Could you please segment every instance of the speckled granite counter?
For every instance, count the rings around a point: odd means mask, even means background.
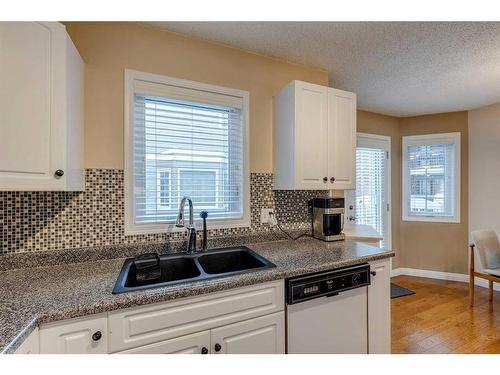
[[[395,253],[352,241],[328,243],[308,238],[295,241],[278,241],[246,245],[275,264],[275,268],[233,276],[214,279],[115,295],[111,293],[124,260],[124,258],[35,268],[30,268],[0,272],[0,353],[9,353],[14,351],[38,324],[119,309],[219,291],[313,272],[317,272],[385,258],[393,256]]]

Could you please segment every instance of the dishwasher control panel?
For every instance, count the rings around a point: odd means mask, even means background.
[[[336,270],[307,275],[291,278],[286,280],[287,304],[293,304],[319,297],[336,295],[344,291],[365,286],[370,285],[370,266],[365,263],[360,265],[340,269]]]

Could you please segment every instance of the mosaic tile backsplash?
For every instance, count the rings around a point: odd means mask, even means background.
[[[171,239],[178,239],[186,236],[183,232],[126,236],[124,232],[124,170],[88,169],[86,173],[86,192],[0,192],[0,253],[26,252],[109,245],[126,244],[141,242],[158,242]],[[307,201],[312,197],[325,195],[328,191],[272,191],[273,178],[271,173],[251,173],[251,228],[216,229],[208,231],[211,237],[270,231],[270,226],[260,224],[260,208],[274,208],[278,219],[284,229],[309,229],[310,225],[307,210]]]

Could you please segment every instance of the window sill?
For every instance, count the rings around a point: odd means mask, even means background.
[[[128,236],[132,235],[155,234],[165,234],[182,232],[186,230],[184,227],[176,227],[174,223],[162,224],[126,224],[125,229],[125,235]],[[207,221],[207,230],[218,229],[223,229],[246,228],[250,229],[250,220],[241,220]],[[202,220],[196,220],[194,224],[197,230],[202,230]]]
[[[403,216],[401,221],[410,222],[423,222],[436,223],[440,223],[447,224],[445,223],[454,224],[460,224],[461,222],[460,217],[442,217],[420,216]]]

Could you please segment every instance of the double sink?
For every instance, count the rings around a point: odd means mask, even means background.
[[[214,278],[227,276],[270,268],[276,267],[274,264],[248,248],[244,246],[237,247],[211,250],[205,252],[190,254],[181,254],[163,255],[159,257],[159,266],[162,274],[153,279],[145,280],[137,276],[139,271],[136,266],[133,258],[126,260],[119,275],[118,279],[113,290],[113,294],[121,293],[150,288],[172,285],[178,283],[198,281]]]

